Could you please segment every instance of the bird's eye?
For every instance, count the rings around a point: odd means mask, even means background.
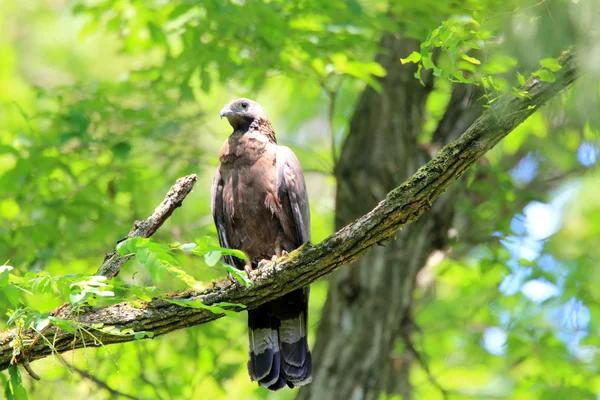
[[[248,107],[248,103],[246,102],[242,102],[241,106],[242,106],[243,109],[246,109]]]

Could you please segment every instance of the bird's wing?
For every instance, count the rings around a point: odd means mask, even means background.
[[[280,359],[280,368],[284,375],[269,388],[277,389],[286,384],[291,387],[305,385],[311,381],[312,367],[312,360],[307,341],[307,331],[309,287],[305,287],[291,292],[270,303],[272,313],[278,320],[278,331]],[[276,157],[277,169],[277,182],[278,196],[282,205],[282,212],[285,218],[280,218],[281,223],[294,224],[286,230],[293,232],[295,245],[297,247],[310,240],[310,213],[306,188],[304,178],[300,164],[292,150],[284,146],[278,146]]]
[[[228,230],[226,224],[226,220],[228,219],[226,207],[224,207],[223,190],[225,184],[221,176],[220,165],[217,169],[213,180],[211,194],[211,209],[218,235],[220,246],[226,248],[232,248],[230,239],[228,236]],[[227,255],[223,257],[226,263],[240,269],[244,269],[244,263],[242,259]]]
[[[292,150],[284,146],[278,146],[276,158],[277,166],[277,173],[278,195],[283,207],[283,212],[292,217],[293,225],[293,229],[296,235],[296,245],[298,246],[310,240],[310,212],[306,187],[301,167],[299,162]],[[289,204],[286,200],[289,200]]]

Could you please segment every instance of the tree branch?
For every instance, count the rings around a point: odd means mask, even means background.
[[[144,221],[135,221],[134,226],[125,239],[139,236],[147,238],[154,234],[171,215],[176,208],[180,207],[186,196],[190,193],[197,178],[196,174],[192,174],[178,179],[171,188],[162,202],[148,218]],[[100,275],[105,276],[110,279],[116,276],[119,272],[121,268],[131,256],[122,257],[114,250],[105,256],[104,262],[95,275]]]
[[[305,286],[353,261],[377,244],[394,237],[394,233],[430,209],[434,200],[441,195],[448,186],[516,127],[548,100],[572,84],[578,78],[574,51],[567,51],[559,58],[562,68],[556,75],[556,82],[541,82],[538,77],[531,77],[521,89],[527,91],[530,96],[523,98],[507,95],[496,101],[493,106],[474,122],[459,139],[444,147],[432,160],[422,167],[407,181],[392,191],[371,211],[327,238],[318,245],[306,244],[282,259],[275,266],[269,264],[251,274],[255,284],[250,287],[238,289],[228,278],[213,282],[203,291],[188,290],[169,294],[168,299],[196,299],[207,305],[224,302],[243,304],[248,308],[252,308],[281,296],[291,291]],[[99,309],[88,307],[80,310],[76,321],[92,330],[94,324],[112,325],[121,330],[152,331],[155,336],[215,320],[223,316],[204,309],[182,307],[161,299],[156,299],[137,307],[127,303],[122,303]],[[25,349],[31,360],[43,358],[55,351],[60,353],[85,346],[100,346],[99,342],[84,332],[75,333],[62,331],[53,326],[44,334],[55,347],[51,349],[41,340]],[[18,333],[16,328],[0,333],[0,371],[9,366],[13,351],[10,343]],[[134,335],[117,336],[97,331],[93,335],[105,345],[134,340]],[[22,362],[20,355],[17,361]]]

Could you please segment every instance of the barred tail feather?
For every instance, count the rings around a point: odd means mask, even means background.
[[[262,386],[272,390],[279,390],[287,385],[291,388],[304,385],[310,383],[312,379],[312,359],[307,340],[308,301],[308,288],[303,288],[290,293],[281,298],[265,304],[253,310],[249,310],[249,320],[250,356],[248,367],[251,379],[257,381]]]
[[[311,379],[312,361],[310,352],[308,347],[306,331],[306,322],[304,313],[302,313],[295,319],[282,320],[279,327],[280,353],[282,360],[282,369],[288,380],[296,386],[298,386],[309,383]]]
[[[254,310],[250,310],[248,316],[250,350],[248,366],[249,373],[252,380],[258,381],[261,386],[268,387],[278,382],[281,370],[278,334],[276,325],[267,311],[260,307]]]
[[[312,379],[312,360],[307,341],[308,302],[309,288],[303,288],[290,293],[282,297],[277,309],[277,313],[280,318],[278,331],[279,337],[279,346],[281,358],[281,366],[282,370],[285,375],[290,387],[295,386],[301,386],[310,383]]]

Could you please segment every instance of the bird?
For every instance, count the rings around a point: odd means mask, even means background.
[[[243,251],[248,260],[225,255],[225,262],[248,274],[268,261],[275,261],[310,240],[310,214],[306,185],[299,160],[290,148],[278,145],[274,130],[268,116],[258,102],[245,98],[240,98],[225,105],[220,112],[220,118],[226,117],[233,130],[219,152],[219,164],[213,180],[211,208],[221,247]],[[287,387],[292,388],[310,383],[312,379],[312,360],[307,338],[309,286],[293,291],[277,299],[268,302],[248,311],[249,356],[248,367],[250,378],[261,386],[273,391]]]

